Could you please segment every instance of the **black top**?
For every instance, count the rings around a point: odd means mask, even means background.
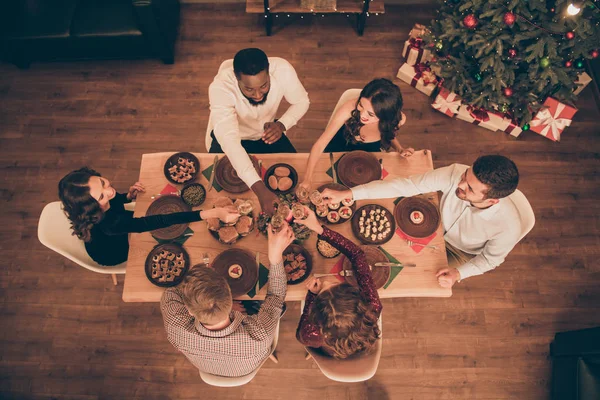
[[[373,142],[356,142],[358,143],[347,142],[344,133],[346,128],[344,124],[332,139],[325,148],[324,152],[345,152],[357,150],[361,150],[369,152],[381,152],[381,140]]]
[[[110,209],[104,213],[102,220],[91,228],[91,240],[85,243],[86,250],[92,259],[101,265],[110,266],[119,264],[127,260],[129,248],[128,233],[133,232],[145,232],[167,227],[172,225],[200,221],[200,211],[183,212],[161,215],[157,215],[138,218],[133,218],[133,212],[124,209],[124,204],[130,202],[124,194],[117,193],[115,197],[110,200]]]

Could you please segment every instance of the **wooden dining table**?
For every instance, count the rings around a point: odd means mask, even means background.
[[[414,263],[417,267],[404,267],[387,287],[379,289],[380,298],[407,297],[451,297],[452,289],[440,287],[435,275],[437,271],[448,266],[446,258],[443,227],[441,223],[434,238],[428,244],[435,247],[424,248],[418,253],[409,246],[406,240],[395,233],[391,240],[381,246],[388,253],[403,263]],[[122,300],[126,302],[159,302],[165,288],[154,286],[145,275],[145,261],[149,252],[158,244],[150,232],[130,234],[130,246]],[[253,254],[259,253],[260,261],[265,267],[269,267],[266,236],[256,230],[231,245],[222,244],[209,232],[205,221],[189,224],[193,233],[183,244],[191,259],[191,265],[202,264],[205,253],[212,260],[223,251],[235,247],[249,250]],[[137,196],[134,217],[143,217],[154,198],[170,184],[164,174],[163,167],[172,152],[143,154],[139,179],[146,187],[146,192]],[[407,159],[396,153],[373,153],[388,174],[384,180],[424,173],[433,170],[432,154],[427,150],[420,150]],[[257,154],[257,158],[262,161],[263,169],[276,163],[284,162],[294,166],[302,182],[308,157],[307,153],[291,154]],[[316,249],[317,235],[313,233],[302,244],[312,257],[313,266],[312,273],[330,273],[344,255],[331,259],[322,257]],[[208,192],[204,204],[193,209],[209,209],[215,200],[222,196],[251,199],[258,210],[260,204],[253,192],[249,190],[240,194],[232,194],[214,189]],[[312,180],[315,188],[325,183],[332,182],[332,178],[327,172],[331,167],[330,154],[326,153],[318,160]],[[301,283],[296,285],[288,285],[286,300],[291,301],[304,299],[306,292],[305,284]],[[351,222],[328,226],[360,245],[351,228]],[[367,204],[378,204],[393,212],[395,199],[358,200],[357,208]],[[194,153],[200,163],[200,171],[212,166],[215,154]],[[266,283],[252,299],[257,300],[264,299],[268,288]],[[437,194],[432,193],[424,195],[439,208],[439,203]],[[208,189],[208,178],[202,174],[198,174],[197,181]],[[340,160],[344,153],[333,153],[334,161]],[[237,298],[241,300],[250,299],[248,294]],[[171,184],[179,190],[183,186]],[[330,276],[322,279],[338,279]]]

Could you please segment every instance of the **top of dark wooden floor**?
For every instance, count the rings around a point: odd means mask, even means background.
[[[408,120],[399,137],[402,145],[431,149],[436,167],[456,162],[470,163],[480,154],[499,153],[514,158],[522,174],[521,190],[527,195],[536,213],[537,225],[496,271],[457,284],[452,299],[384,299],[384,349],[377,375],[365,384],[341,384],[327,380],[311,361],[304,361],[303,349],[293,338],[299,314],[298,304],[292,304],[281,324],[278,365],[267,363],[249,385],[230,389],[212,388],[202,383],[195,368],[166,341],[158,304],[126,304],[121,301],[122,284],[113,288],[110,278],[84,270],[42,246],[37,239],[37,220],[44,204],[57,200],[56,183],[66,172],[86,164],[104,173],[122,191],[137,179],[142,153],[181,150],[204,151],[204,137],[208,116],[207,89],[221,62],[243,47],[256,46],[292,62],[311,97],[310,111],[289,134],[299,150],[306,152],[323,129],[340,94],[348,88],[360,88],[373,77],[395,78],[403,42],[414,22],[428,23],[435,11],[417,7],[386,7],[386,15],[370,16],[364,37],[356,37],[349,18],[342,15],[297,19],[278,17],[274,36],[265,38],[261,16],[245,14],[243,4],[221,6],[183,5],[182,24],[175,65],[168,66],[154,60],[77,62],[33,64],[29,71],[21,71],[9,65],[0,65],[0,196],[1,302],[0,393],[2,398],[77,399],[193,399],[316,399],[547,399],[551,368],[547,347],[555,332],[600,325],[599,210],[599,116],[590,87],[582,93],[573,125],[566,129],[561,143],[554,143],[530,131],[517,140],[500,132],[495,133],[449,118],[431,109],[428,98],[396,79],[404,94]]]

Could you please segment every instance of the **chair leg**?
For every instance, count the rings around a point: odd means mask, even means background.
[[[118,285],[117,277],[116,274],[111,274],[112,279],[113,283],[115,286]]]
[[[308,360],[312,358],[311,354],[309,353],[307,353],[305,357],[305,360]]]
[[[274,352],[269,355],[269,359],[275,363],[278,364],[278,360],[275,354],[275,352]]]

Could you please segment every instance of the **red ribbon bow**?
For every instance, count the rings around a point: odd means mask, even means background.
[[[423,77],[424,86],[437,81],[437,77],[432,71],[429,65],[425,63],[414,64],[413,66],[415,73],[411,82],[411,86],[415,87],[419,79]]]
[[[424,43],[422,38],[418,37],[416,38],[410,38],[409,41],[410,45],[408,46],[416,49],[420,49]]]
[[[490,118],[488,112],[484,109],[471,106],[468,106],[467,109],[469,112],[469,114],[476,120],[472,123],[478,124],[481,122],[486,122],[490,120]]]

